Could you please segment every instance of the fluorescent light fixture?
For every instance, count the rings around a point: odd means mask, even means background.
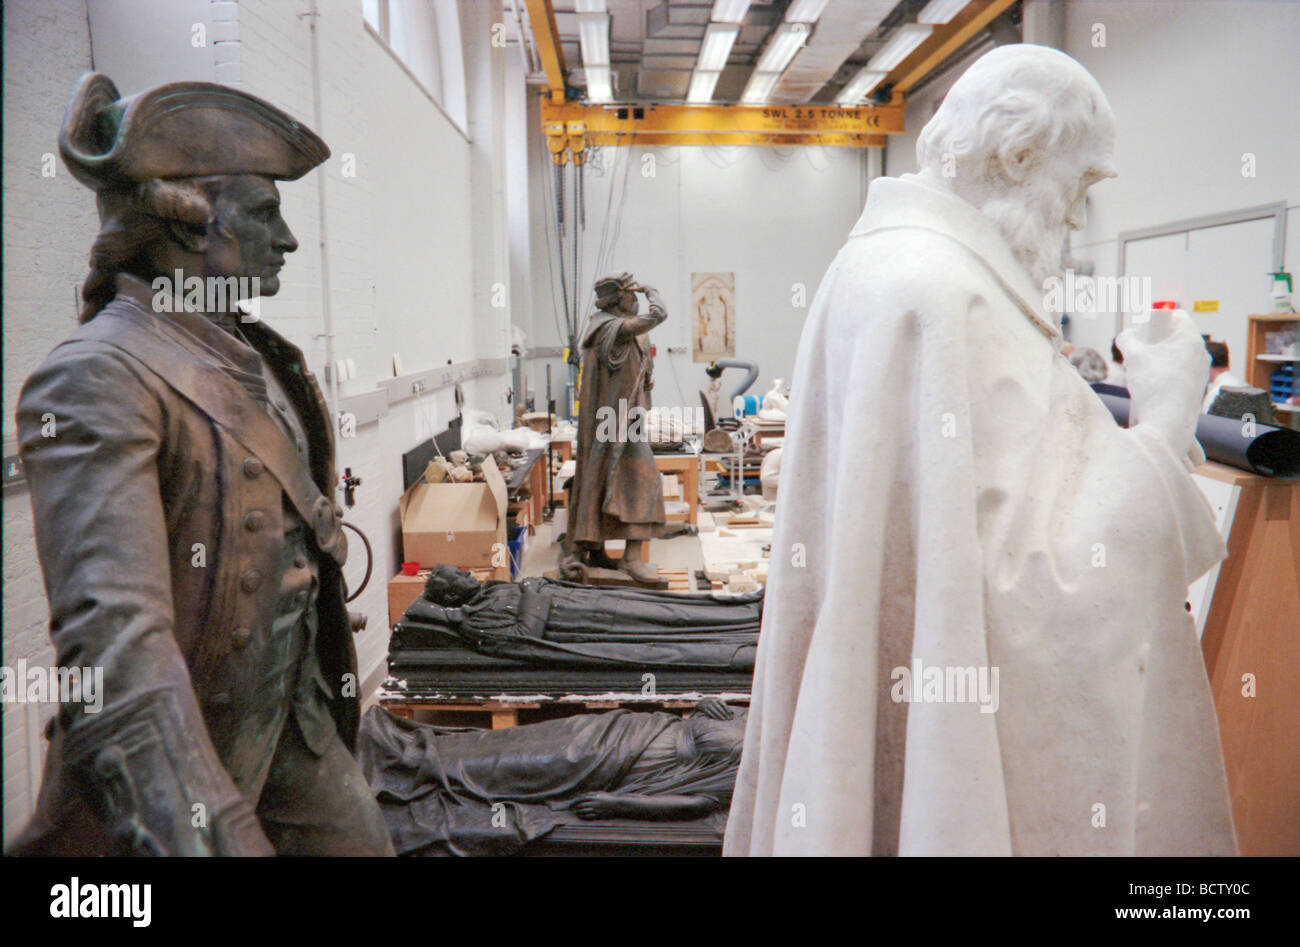
[[[907,24],[897,29],[889,38],[884,45],[871,59],[867,65],[870,70],[889,72],[897,66],[928,38],[933,28],[927,24]]]
[[[576,0],[575,7],[575,12],[580,13],[602,13],[606,12],[606,0]]]
[[[712,101],[714,90],[721,74],[717,71],[702,71],[697,69],[693,74],[686,101],[690,104],[706,104]]]
[[[739,24],[743,22],[752,0],[715,0],[712,11],[711,20],[715,22]]]
[[[778,73],[783,72],[800,48],[804,46],[811,32],[806,23],[782,23],[776,30],[755,67],[755,73]]]
[[[837,104],[844,106],[853,106],[861,104],[867,95],[886,77],[887,73],[863,68],[857,72],[843,88],[836,99]]]
[[[609,66],[609,15],[605,13],[583,13],[578,15],[581,51],[584,66]]]
[[[725,68],[731,50],[740,30],[739,24],[710,23],[706,31],[695,69],[703,71],[719,71]]]
[[[755,105],[761,105],[769,101],[771,93],[780,79],[781,73],[777,72],[761,72],[755,71],[751,76],[742,96],[741,100],[744,104]]]
[[[922,10],[917,18],[917,23],[924,24],[945,24],[951,21],[967,4],[967,0],[931,0]]]
[[[794,0],[786,11],[785,18],[786,22],[813,23],[817,21],[830,0]]]
[[[610,66],[586,66],[584,70],[587,82],[587,93],[589,102],[606,103],[613,101]]]

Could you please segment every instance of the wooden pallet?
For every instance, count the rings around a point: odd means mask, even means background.
[[[673,592],[695,592],[696,588],[693,570],[683,569],[668,569],[660,568],[659,573],[660,577],[667,580],[668,584],[667,589]]]
[[[660,576],[668,580],[668,591],[686,593],[706,591],[698,586],[694,570],[678,569],[664,569],[660,568]],[[715,592],[724,591],[726,587],[726,582],[721,580],[710,580],[711,590]]]
[[[597,713],[615,709],[626,709],[643,711],[658,710],[677,712],[693,711],[698,701],[678,698],[637,697],[628,695],[610,699],[578,697],[552,700],[466,699],[410,698],[393,696],[381,697],[380,704],[396,716],[413,720],[418,711],[425,722],[437,724],[449,714],[482,714],[490,716],[490,728],[496,730],[519,725],[521,712],[536,711],[544,708],[561,708],[570,714]],[[748,705],[748,696],[730,694],[727,702]]]

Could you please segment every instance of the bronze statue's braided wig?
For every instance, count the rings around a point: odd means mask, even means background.
[[[173,224],[204,231],[213,215],[213,205],[205,187],[205,179],[163,179],[153,178],[134,186],[99,191],[97,206],[102,226],[92,245],[89,263],[90,271],[82,286],[83,305],[80,315],[80,322],[88,322],[113,299],[115,292],[115,276],[121,272],[148,272],[147,254],[156,243],[168,238],[168,225]]]

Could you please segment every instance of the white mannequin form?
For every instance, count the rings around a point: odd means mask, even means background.
[[[1225,555],[1210,509],[1186,472],[1199,453],[1193,435],[1209,357],[1189,318],[1180,312],[1121,336],[1135,423],[1123,431],[1060,351],[1059,316],[1045,311],[1044,279],[1060,274],[1063,237],[1083,225],[1084,197],[1091,184],[1113,175],[1114,117],[1097,82],[1070,57],[1048,48],[1015,44],[988,52],[960,78],[918,140],[919,174],[873,180],[864,213],[818,289],[799,346],[751,712],[725,843],[726,854],[1232,854],[1235,846],[1214,709],[1193,623],[1184,608],[1187,585]]]

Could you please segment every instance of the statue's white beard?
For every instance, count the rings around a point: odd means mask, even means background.
[[[1065,220],[1067,209],[1065,201],[1056,189],[1044,182],[1013,192],[1003,192],[987,199],[979,209],[995,223],[1036,286],[1041,288],[1047,278],[1063,276],[1064,241],[1068,230]]]

